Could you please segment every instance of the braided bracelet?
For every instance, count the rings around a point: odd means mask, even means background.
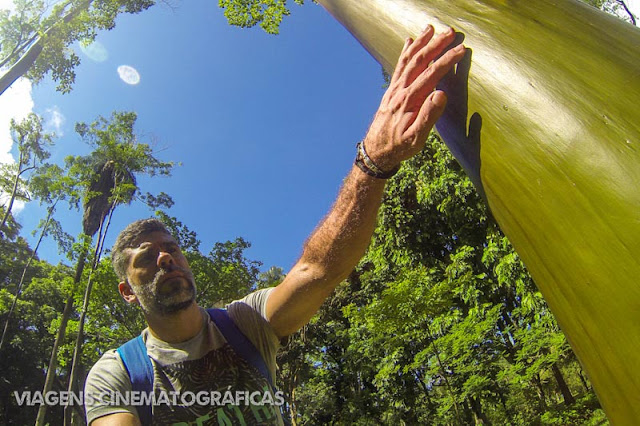
[[[357,146],[357,154],[354,163],[365,173],[370,176],[380,179],[387,179],[395,175],[398,171],[400,167],[399,166],[388,172],[382,171],[371,159],[366,152],[364,146],[364,142],[358,142],[356,146]]]

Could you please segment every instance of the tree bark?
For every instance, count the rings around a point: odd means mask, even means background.
[[[26,53],[0,77],[0,95],[2,95],[15,81],[26,73],[33,65],[43,50],[43,45],[42,38],[39,38],[34,44],[30,46]]]
[[[574,403],[575,403],[575,399],[572,394],[565,380],[561,371],[556,363],[554,363],[551,368],[555,379],[558,385],[558,387],[563,397],[565,405],[569,406]]]
[[[640,29],[585,4],[568,0],[548,0],[507,2],[495,0],[397,0],[318,0],[389,72],[393,70],[406,38],[418,36],[428,22],[440,32],[449,25],[465,35],[464,44],[471,49],[462,67],[468,79],[461,78],[461,97],[449,97],[448,108],[435,126],[467,173],[481,182],[491,213],[520,255],[584,367],[612,423],[631,424],[640,419],[640,366],[637,278],[640,274],[640,227],[638,223],[640,168],[640,87],[637,83]],[[468,139],[468,115],[479,114],[481,123],[475,140]],[[466,142],[473,142],[475,168],[465,163]]]
[[[86,286],[82,310],[79,320],[79,325],[74,352],[69,379],[68,389],[69,393],[77,391],[78,371],[81,366],[81,361],[84,336],[84,326],[93,284],[92,275],[99,263],[105,239],[116,204],[115,200],[111,207],[106,225],[104,227],[104,216],[101,222],[98,236],[98,242],[95,249],[91,272]],[[64,410],[64,425],[71,426],[71,418],[72,406],[66,406]]]
[[[492,424],[489,420],[484,412],[483,413],[482,406],[480,400],[474,397],[470,397],[469,400],[470,404],[474,417],[474,421],[476,425],[490,425]]]
[[[67,324],[73,310],[74,294],[81,277],[84,267],[87,253],[85,250],[79,257],[78,263],[76,269],[72,291],[68,298],[62,315],[61,322],[52,350],[45,381],[43,389],[43,395],[51,391],[54,380],[56,376],[57,364],[57,355],[59,347],[62,343],[65,337]],[[38,426],[43,426],[48,405],[44,404],[39,407],[35,425]]]
[[[539,399],[540,407],[541,412],[546,412],[548,407],[547,406],[546,397],[540,376],[537,372],[533,377],[533,381],[536,387]]]

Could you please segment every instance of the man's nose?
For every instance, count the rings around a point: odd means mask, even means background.
[[[163,269],[165,269],[169,268],[174,265],[174,260],[170,253],[160,251],[158,255],[157,264],[157,266]]]

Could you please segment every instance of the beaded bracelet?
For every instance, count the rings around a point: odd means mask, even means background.
[[[399,166],[388,172],[382,171],[371,159],[366,152],[364,146],[364,142],[358,142],[356,146],[357,146],[357,154],[354,163],[365,173],[370,176],[380,179],[387,179],[395,175],[398,171],[400,167]]]

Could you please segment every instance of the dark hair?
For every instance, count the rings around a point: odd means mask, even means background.
[[[118,236],[111,252],[112,258],[112,264],[115,272],[120,280],[126,280],[126,276],[129,259],[127,249],[132,248],[134,243],[140,236],[154,232],[162,232],[170,236],[171,234],[164,224],[159,219],[150,218],[136,221],[127,226]]]

